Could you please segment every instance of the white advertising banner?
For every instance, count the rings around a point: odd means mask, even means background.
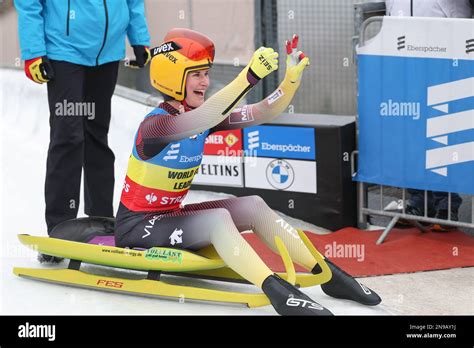
[[[252,158],[252,161],[246,161],[245,165],[245,186],[249,188],[256,188],[274,190],[281,190],[294,192],[313,193],[317,193],[317,166],[315,161],[305,161],[285,159],[265,158],[259,157],[257,158]]]
[[[194,178],[193,183],[196,184],[211,185],[226,186],[243,187],[242,157],[236,156],[220,156],[204,155],[198,173]]]

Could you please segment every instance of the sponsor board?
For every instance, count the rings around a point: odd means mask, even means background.
[[[294,192],[313,193],[317,193],[317,166],[315,161],[302,161],[286,159],[264,158],[255,158],[253,165],[245,163],[245,186],[251,188],[257,188],[273,190],[281,190]]]
[[[274,126],[257,126],[244,129],[244,146],[245,152],[252,151],[259,157],[285,158],[294,159],[316,160],[315,135],[314,128],[300,127]]]
[[[213,156],[205,155],[193,182],[196,184],[209,185],[243,187],[242,157],[234,156]]]
[[[213,155],[236,156],[242,156],[242,139],[241,130],[222,131],[216,132],[208,135],[205,141],[204,151],[204,155]]]
[[[474,181],[465,179],[473,176],[474,168],[474,68],[472,19],[454,18],[414,18],[384,17],[380,32],[363,46],[358,48],[359,74],[359,166],[356,180],[386,185],[416,189],[474,194]],[[410,86],[410,93],[406,93],[406,86]],[[381,134],[380,138],[372,135]]]

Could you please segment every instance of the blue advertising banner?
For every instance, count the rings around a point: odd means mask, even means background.
[[[468,59],[454,59],[454,48],[450,47],[450,42],[441,40],[436,45],[431,42],[414,43],[419,39],[414,35],[410,35],[409,26],[402,26],[405,35],[393,39],[396,53],[389,55],[383,54],[380,44],[375,44],[374,54],[370,54],[370,45],[358,56],[359,72],[359,160],[356,180],[371,183],[400,187],[438,191],[474,194],[474,50],[470,51],[468,43],[463,53]],[[471,29],[467,31],[467,35],[474,34],[471,23]],[[390,44],[391,38],[386,39],[384,45]],[[409,50],[423,53],[416,53],[411,56]],[[451,35],[448,29],[446,35]],[[436,58],[444,55],[448,57]]]
[[[259,157],[298,159],[315,160],[316,158],[315,139],[314,128],[279,126],[265,126],[246,127],[244,130],[244,148],[246,153],[250,155],[253,154]]]

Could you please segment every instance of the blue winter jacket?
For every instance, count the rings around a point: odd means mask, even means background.
[[[15,4],[18,14],[19,34],[22,60],[25,60],[41,56],[46,56],[54,60],[59,60],[87,66],[101,65],[108,62],[122,60],[125,56],[125,35],[127,35],[131,45],[150,45],[150,39],[145,17],[143,0],[15,0]]]

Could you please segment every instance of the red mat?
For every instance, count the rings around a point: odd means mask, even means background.
[[[354,276],[371,276],[445,269],[474,266],[474,238],[461,232],[437,233],[422,233],[417,229],[393,229],[381,245],[374,244],[383,231],[364,231],[354,228],[345,228],[327,235],[307,234],[318,250],[348,273]],[[280,257],[273,253],[254,233],[243,234],[249,242],[272,270],[280,272],[285,270]],[[305,272],[303,268],[296,266],[297,271]]]

